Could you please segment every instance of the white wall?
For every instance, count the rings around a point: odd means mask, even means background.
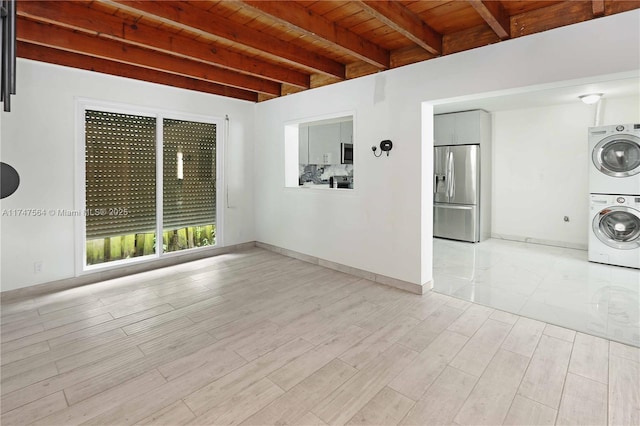
[[[493,207],[492,234],[508,239],[527,240],[586,249],[588,238],[588,166],[589,158],[587,129],[594,125],[595,105],[585,105],[577,100],[569,104],[493,112]],[[640,98],[633,96],[602,100],[602,125],[640,122]],[[570,222],[564,222],[563,216],[569,216]]]
[[[2,113],[1,130],[1,160],[14,166],[21,175],[21,184],[17,192],[0,202],[0,209],[78,209],[74,204],[74,157],[76,129],[75,98],[80,97],[185,113],[223,117],[227,113],[230,118],[230,139],[227,143],[229,198],[230,209],[226,209],[224,225],[224,245],[230,245],[254,240],[253,223],[253,135],[254,103],[248,102],[80,70],[19,59],[17,72],[18,80],[17,95],[12,98],[12,112]],[[1,288],[4,291],[75,276],[75,250],[74,219],[67,217],[15,217],[3,216],[1,220]],[[33,271],[35,261],[43,261],[43,271],[37,274]]]
[[[420,233],[421,197],[410,189],[420,188],[421,172],[420,145],[420,127],[410,124],[421,122],[420,104],[399,104],[383,73],[371,78],[359,79],[311,91],[305,96],[289,96],[257,105],[256,128],[260,129],[261,139],[256,145],[256,164],[261,164],[256,176],[256,234],[257,240],[369,271],[417,283],[420,279],[419,270],[411,266],[420,265]],[[327,114],[354,111],[354,191],[332,191],[284,187],[284,123],[293,120],[311,121]],[[395,144],[390,156],[374,157],[370,147],[390,138]],[[390,99],[394,99],[397,108],[390,110]],[[405,165],[399,172],[398,164]]]
[[[13,99],[13,113],[2,114],[0,134],[3,160],[17,167],[23,182],[17,193],[1,202],[1,209],[30,208],[74,209],[74,96],[201,114],[230,115],[232,124],[228,155],[230,192],[224,232],[227,244],[256,240],[421,285],[431,280],[432,190],[432,109],[428,103],[456,97],[514,90],[527,86],[571,85],[573,81],[611,74],[637,75],[640,62],[640,11],[636,10],[452,55],[256,104],[209,95],[23,60],[18,60],[18,94]],[[284,122],[309,119],[338,112],[355,113],[355,191],[321,192],[284,187]],[[1,218],[2,291],[74,276],[74,222],[67,218]],[[374,158],[369,147],[389,138],[395,143],[390,157]],[[35,275],[32,263],[43,260],[43,272]]]
[[[526,86],[570,85],[569,81],[617,73],[637,74],[640,61],[640,11],[632,11],[452,55],[260,103],[256,107],[256,129],[260,130],[255,152],[258,169],[255,179],[255,224],[257,240],[339,263],[422,285],[431,280],[431,244],[426,240],[431,238],[432,133],[423,129],[422,102],[490,92],[510,91]],[[355,110],[354,162],[355,190],[349,194],[284,188],[284,123],[334,113]],[[389,138],[395,143],[390,157],[374,158],[370,146]],[[424,116],[428,127],[432,114],[426,106]]]

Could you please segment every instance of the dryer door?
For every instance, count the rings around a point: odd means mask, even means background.
[[[613,206],[601,210],[594,218],[592,226],[594,232],[598,239],[608,246],[617,249],[635,249],[640,247],[640,211],[628,207],[620,206]]]
[[[605,138],[596,145],[592,153],[592,160],[597,169],[608,176],[622,178],[632,176],[640,173],[640,140],[637,136],[626,134],[617,134]]]

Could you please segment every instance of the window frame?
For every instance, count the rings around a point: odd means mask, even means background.
[[[225,180],[226,155],[225,157],[227,121],[221,116],[210,116],[125,104],[76,97],[76,115],[75,168],[74,178],[75,182],[74,211],[83,212],[86,206],[85,133],[85,110],[92,110],[156,118],[156,241],[162,241],[163,219],[163,120],[168,119],[199,122],[216,125],[216,232],[215,245],[193,248],[171,252],[163,252],[161,243],[156,245],[156,250],[154,254],[112,261],[93,265],[86,265],[86,221],[84,215],[74,217],[76,264],[76,276],[125,267],[136,264],[153,262],[163,258],[169,258],[224,247],[224,207],[226,187]]]

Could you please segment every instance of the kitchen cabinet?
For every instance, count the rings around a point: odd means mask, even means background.
[[[434,116],[434,146],[449,145],[481,144],[483,139],[487,133],[486,131],[490,126],[490,116],[486,111],[480,110],[474,110],[455,113],[442,114]]]
[[[319,124],[300,124],[299,129],[299,164],[341,164],[341,143],[353,143],[353,120],[348,121],[334,122]]]
[[[309,164],[309,125],[299,125],[299,164]]]
[[[318,125],[309,127],[309,164],[340,164],[340,123],[331,123],[329,124]]]
[[[309,160],[310,164],[340,164],[340,127],[339,123],[332,123],[309,127]]]
[[[345,122],[341,122],[340,125],[340,142],[343,143],[353,143],[353,121],[347,121]]]
[[[455,114],[443,114],[439,115],[434,115],[434,146],[443,145],[450,145],[452,140],[454,139],[455,123]]]

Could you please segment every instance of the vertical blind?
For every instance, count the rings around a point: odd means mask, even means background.
[[[170,119],[163,119],[163,230],[170,230],[184,227],[216,224],[216,124]],[[178,171],[179,167],[183,173],[179,176]]]
[[[87,110],[85,114],[85,162],[86,184],[86,238],[101,238],[138,233],[155,233],[156,213],[156,118],[117,113]]]

